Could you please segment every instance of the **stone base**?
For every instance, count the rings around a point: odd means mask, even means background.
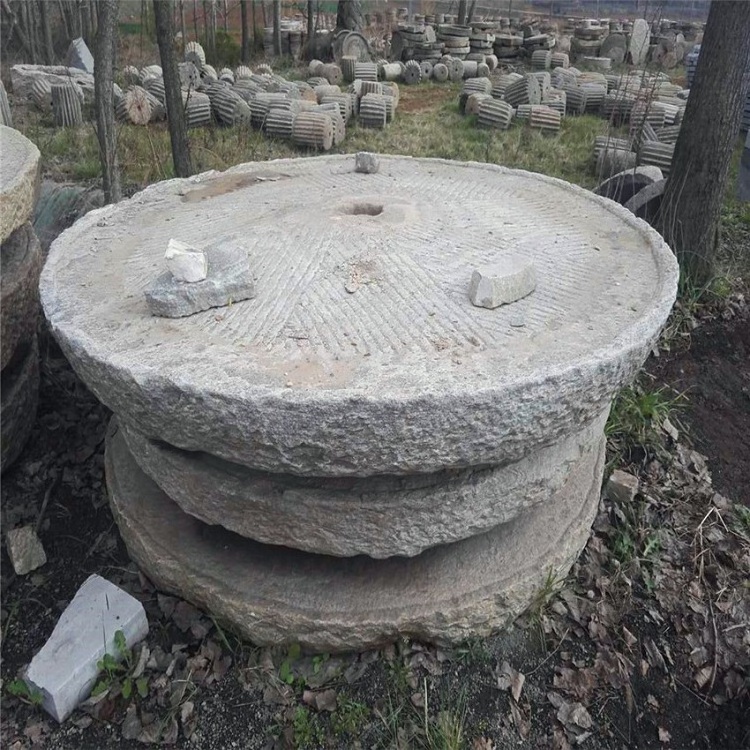
[[[39,357],[37,340],[35,335],[30,344],[22,345],[11,358],[7,366],[2,372],[0,387],[0,470],[5,471],[15,460],[21,452],[31,432],[35,419],[38,401],[39,377]]]
[[[39,301],[38,290],[42,259],[40,245],[31,225],[27,222],[14,231],[8,239],[2,243],[0,264],[2,271],[0,284],[0,370],[5,368],[20,342],[30,341],[36,332],[39,313]]]
[[[604,460],[604,438],[574,466],[564,486],[544,503],[508,523],[464,541],[433,548],[416,557],[375,560],[362,556],[346,560],[253,542],[217,526],[208,526],[181,511],[139,468],[114,420],[107,438],[106,475],[112,510],[131,555],[158,587],[184,597],[232,625],[240,634],[261,645],[297,643],[314,651],[337,651],[368,648],[405,636],[441,643],[457,642],[472,636],[485,636],[507,624],[530,605],[551,574],[564,576],[587,541],[599,500]]]
[[[471,537],[508,522],[538,504],[548,502],[564,485],[570,472],[588,453],[597,450],[606,418],[606,413],[564,440],[530,453],[519,461],[500,467],[486,467],[402,476],[319,478],[256,471],[206,453],[185,451],[165,443],[148,439],[127,423],[119,422],[125,441],[139,466],[181,509],[208,524],[220,525],[254,541],[290,547],[313,553],[347,557],[362,554],[375,558],[418,555],[425,549]]]

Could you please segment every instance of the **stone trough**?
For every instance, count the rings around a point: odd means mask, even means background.
[[[89,213],[55,241],[41,278],[42,303],[53,332],[80,377],[115,414],[107,440],[106,473],[113,511],[131,554],[158,586],[206,608],[259,644],[294,643],[322,651],[369,647],[404,635],[446,643],[491,633],[526,609],[551,575],[565,575],[585,543],[597,508],[604,462],[604,423],[616,391],[634,377],[657,337],[675,298],[678,266],[659,235],[621,206],[558,180],[489,165],[382,156],[377,173],[356,172],[353,155],[245,164],[231,170],[156,184],[129,200]],[[164,251],[171,238],[202,248],[224,243],[247,257],[255,279],[254,297],[178,319],[151,316],[145,294],[164,270]],[[510,260],[534,267],[535,289],[520,300],[491,309],[473,305],[468,294],[473,271]]]

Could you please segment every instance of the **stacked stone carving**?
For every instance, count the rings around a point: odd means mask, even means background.
[[[38,148],[16,130],[0,124],[0,255],[0,367],[2,379],[0,390],[0,470],[5,471],[21,453],[33,426],[37,407],[39,380],[39,355],[37,339],[37,328],[39,311],[38,284],[42,261],[40,244],[30,223],[39,188],[40,156]]]
[[[242,165],[227,172],[159,183],[136,197],[83,218],[54,243],[39,286],[51,330],[85,382],[116,415],[107,439],[106,472],[113,512],[130,553],[159,588],[185,596],[260,644],[299,643],[310,649],[331,651],[372,646],[403,636],[452,643],[499,629],[531,603],[550,576],[564,575],[585,543],[598,505],[604,460],[603,425],[613,396],[640,368],[669,312],[676,290],[678,267],[661,238],[620,206],[560,181],[488,165],[380,156],[374,170],[357,171],[352,155]],[[158,270],[167,240],[183,236],[197,247],[224,241],[251,260],[256,297],[169,323],[144,314],[139,295]],[[518,301],[492,309],[474,307],[468,294],[474,270],[491,266],[511,257],[535,268],[536,290]],[[302,111],[293,123],[328,130],[331,120]],[[464,200],[431,202],[418,196],[458,194]],[[231,223],[204,222],[205,214],[232,217]],[[489,204],[504,206],[496,216],[486,211]],[[629,274],[616,273],[626,255]],[[99,253],[89,252],[95,234]]]

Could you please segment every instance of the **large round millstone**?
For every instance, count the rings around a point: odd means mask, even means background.
[[[0,246],[0,370],[5,368],[21,341],[30,341],[36,331],[39,307],[38,286],[42,260],[40,244],[31,225],[27,222],[15,230]]]
[[[491,633],[527,608],[550,575],[567,571],[587,540],[598,503],[604,456],[604,437],[600,438],[572,469],[566,482],[549,501],[488,533],[464,541],[433,548],[416,557],[375,560],[362,556],[346,560],[253,542],[217,526],[208,526],[182,511],[140,470],[115,424],[107,436],[106,473],[114,516],[131,555],[158,587],[182,595],[230,624],[257,644],[297,643],[314,650],[331,651],[366,648],[404,636],[439,642],[454,642]]]
[[[39,377],[39,355],[36,334],[31,340],[20,345],[0,375],[0,470],[5,471],[16,459],[21,452],[31,432],[35,419],[38,401]]]
[[[309,478],[255,471],[205,453],[187,452],[145,437],[121,421],[119,429],[139,466],[182,510],[207,523],[222,526],[253,540],[323,554],[343,556],[366,555],[371,557],[414,556],[431,547],[458,541],[491,529],[542,503],[555,502],[556,494],[568,480],[570,471],[600,440],[607,414],[602,414],[583,429],[553,445],[540,448],[517,462],[500,467],[484,467],[405,476],[375,477]]]
[[[31,218],[38,193],[40,178],[40,153],[36,146],[15,129],[0,124],[0,243],[5,242],[12,232]]]
[[[126,201],[89,213],[53,243],[41,280],[42,302],[53,331],[78,374],[105,404],[145,436],[186,451],[201,451],[260,471],[322,477],[412,474],[509,463],[582,429],[606,409],[617,389],[635,375],[663,325],[676,294],[677,264],[659,235],[618,205],[559,180],[490,165],[382,156],[378,174],[355,173],[353,156],[330,156],[241,165],[227,172],[159,183]],[[151,317],[143,294],[163,269],[163,254],[170,237],[199,246],[226,240],[245,244],[256,278],[256,298],[178,320]],[[519,301],[492,310],[473,306],[468,295],[473,270],[509,258],[534,265],[536,290]]]

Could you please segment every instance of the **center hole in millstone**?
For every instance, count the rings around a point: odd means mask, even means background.
[[[382,204],[367,202],[356,202],[345,207],[344,212],[342,213],[358,216],[362,215],[371,216],[377,216],[383,213],[384,208]]]

